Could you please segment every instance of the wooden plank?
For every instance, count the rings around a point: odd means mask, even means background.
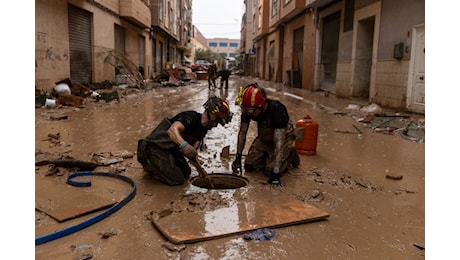
[[[153,223],[157,228],[167,239],[176,244],[198,242],[228,236],[262,228],[274,228],[305,223],[324,219],[330,216],[329,214],[307,203],[294,199],[287,199],[279,201],[261,201],[256,203],[243,201],[229,208],[222,208],[209,212],[186,212],[188,211],[174,212],[165,216],[151,219]]]
[[[60,222],[75,218],[111,207],[117,202],[112,199],[101,195],[101,190],[95,189],[90,187],[86,188],[73,187],[62,182],[58,182],[54,181],[50,178],[37,178],[35,188],[35,208],[40,211],[45,213]]]

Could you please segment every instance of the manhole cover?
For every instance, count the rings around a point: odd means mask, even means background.
[[[206,179],[202,179],[198,177],[194,177],[190,180],[191,184],[197,186],[201,188],[212,189],[235,189],[244,187],[250,182],[245,177],[229,174],[223,174],[215,173],[213,174],[209,174]]]

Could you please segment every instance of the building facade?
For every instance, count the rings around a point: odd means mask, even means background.
[[[240,51],[241,59],[241,68],[246,75],[256,76],[256,66],[255,45],[253,44],[254,34],[254,23],[255,19],[253,11],[254,3],[258,1],[255,0],[244,0],[245,11],[242,18],[241,31]]]
[[[425,109],[424,84],[425,1],[415,0],[255,0],[252,6],[252,14],[246,9],[246,23],[252,17],[256,65],[255,75],[267,80],[284,83],[292,87],[326,91],[345,98],[361,98],[385,107],[396,108],[423,114]]]
[[[203,51],[208,50],[207,41],[203,34],[202,34],[196,26],[193,27],[194,32],[193,37],[193,53],[192,60],[193,62],[197,60],[196,59],[195,55],[196,51],[201,49]]]
[[[66,0],[35,0],[35,75],[36,87],[48,91],[52,90],[56,82],[69,77],[73,82],[88,83],[94,83],[106,81],[118,81],[129,75],[131,83],[139,84],[145,79],[151,78],[157,73],[161,73],[167,64],[176,63],[181,63],[192,54],[192,19],[191,11],[192,0]]]
[[[240,41],[240,39],[218,38],[209,38],[211,39],[207,39],[207,46],[211,51],[212,52],[218,54],[224,58],[234,58],[239,55]]]

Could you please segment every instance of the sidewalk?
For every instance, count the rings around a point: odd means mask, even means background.
[[[240,78],[249,84],[255,82],[266,89],[267,91],[274,92],[283,92],[283,95],[289,96],[298,99],[315,107],[320,106],[332,113],[337,112],[344,112],[349,105],[359,105],[361,108],[373,104],[366,99],[360,98],[347,99],[334,96],[336,95],[322,91],[311,92],[310,90],[298,88],[293,88],[285,86],[281,83],[277,83],[269,81],[261,80],[261,79],[248,76],[244,76]],[[424,115],[388,108],[380,107],[383,113],[393,113],[410,114],[410,116],[417,119],[424,118]]]

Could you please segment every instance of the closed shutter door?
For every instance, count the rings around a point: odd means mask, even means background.
[[[139,71],[143,77],[144,76],[145,76],[145,54],[145,37],[139,35],[138,40],[138,61]]]
[[[70,61],[70,73],[72,81],[83,83],[83,82],[92,83],[92,53],[91,48],[92,44],[91,39],[92,32],[91,31],[91,13],[68,4],[69,43]]]

